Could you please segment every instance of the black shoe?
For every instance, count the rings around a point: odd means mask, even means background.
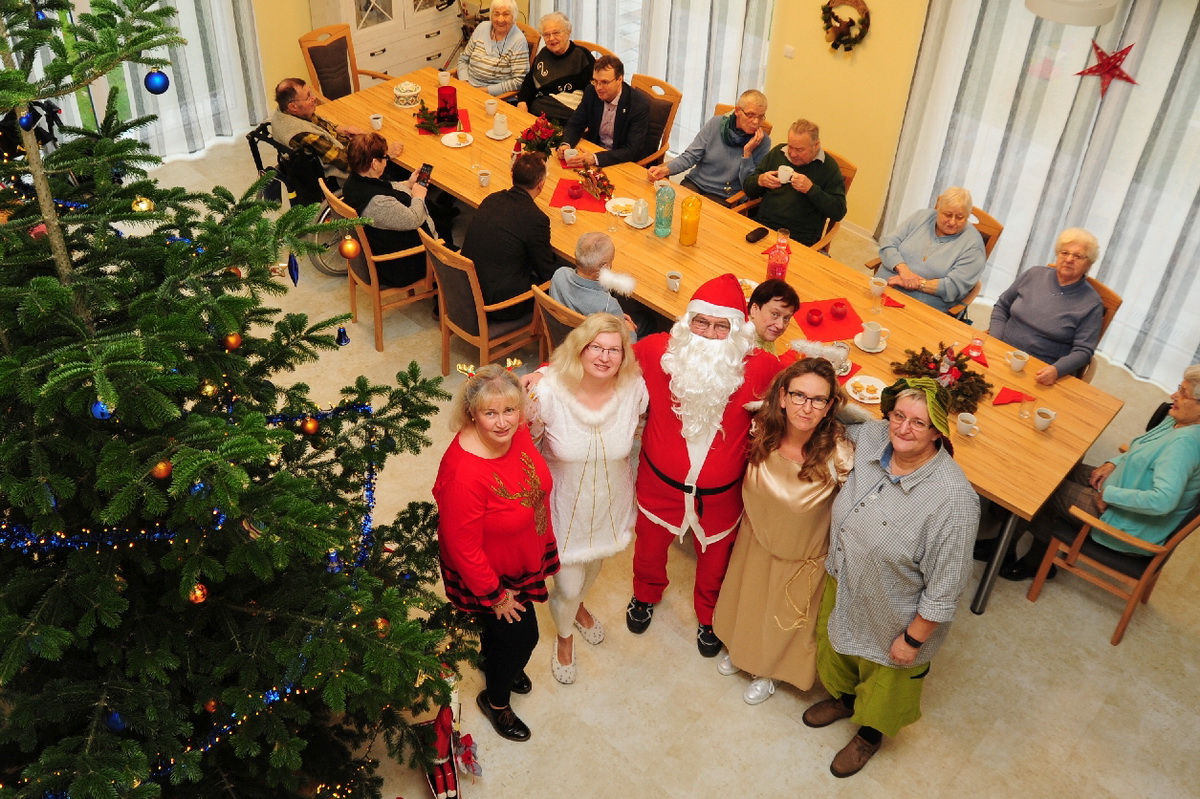
[[[697,643],[698,649],[701,655],[708,658],[714,657],[721,651],[723,644],[721,640],[716,636],[711,625],[699,625],[697,633]]]
[[[530,730],[516,715],[510,706],[502,709],[494,709],[489,705],[486,689],[477,696],[477,705],[499,735],[506,739],[518,742],[528,741],[531,736]]]
[[[654,604],[638,601],[636,597],[632,597],[627,607],[626,616],[627,629],[636,634],[642,634],[650,626],[654,611]]]
[[[523,669],[513,680],[509,689],[514,693],[522,695],[529,694],[532,689],[532,681]]]
[[[1035,564],[1031,564],[1023,558],[1015,562],[1002,566],[999,572],[999,576],[1010,581],[1021,581],[1034,578],[1041,563]],[[1052,565],[1047,575],[1047,579],[1053,579],[1057,573],[1057,567]]]
[[[999,540],[998,536],[987,539],[981,539],[976,541],[973,548],[973,559],[986,562],[990,561],[996,550]]]

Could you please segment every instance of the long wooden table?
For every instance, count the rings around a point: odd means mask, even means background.
[[[990,338],[983,349],[990,366],[978,366],[997,392],[1005,386],[1036,396],[1032,407],[1049,407],[1059,414],[1047,432],[1035,431],[1031,419],[1018,419],[1019,404],[996,406],[985,400],[976,413],[981,432],[971,439],[952,431],[955,456],[978,493],[1010,511],[997,554],[988,565],[971,609],[982,614],[1004,553],[1020,519],[1030,520],[1122,407],[1123,402],[1071,376],[1049,387],[1037,385],[1033,376],[1043,364],[1032,358],[1022,374],[1012,372],[1003,357],[1009,346]],[[412,111],[395,107],[393,87],[400,79],[419,83],[427,107],[436,107],[437,72],[430,67],[319,107],[318,113],[338,123],[367,128],[370,114],[384,114],[383,136],[406,144],[399,163],[412,170],[427,162],[433,165],[433,183],[476,208],[489,193],[511,187],[509,164],[515,136],[535,119],[502,102],[513,136],[498,142],[483,135],[493,122],[483,109],[487,94],[455,79],[460,107],[469,110],[474,143],[464,148],[445,147],[435,135],[418,135]],[[762,252],[768,240],[750,245],[743,237],[757,224],[712,202],[704,201],[697,244],[680,246],[678,203],[692,192],[678,185],[675,228],[668,238],[655,237],[652,226],[639,231],[619,221],[613,236],[617,253],[614,268],[638,279],[634,298],[667,317],[679,317],[696,287],[725,272],[756,281],[763,279],[767,262]],[[892,362],[905,359],[905,349],[936,348],[939,343],[964,346],[978,333],[972,327],[900,294],[905,308],[884,308],[880,314],[869,313],[873,303],[864,274],[795,244],[787,277],[804,302],[845,297],[864,321],[874,319],[890,330],[887,349],[874,355],[852,347],[852,357],[864,374],[893,382]],[[575,242],[585,231],[607,231],[612,217],[602,213],[579,212],[576,225],[563,224],[559,210],[548,205],[559,178],[575,176],[551,157],[547,187],[536,202],[551,218],[552,245],[566,262],[574,262]],[[654,207],[653,187],[641,166],[622,164],[605,168],[619,196],[645,199]],[[664,274],[672,269],[684,273],[679,292],[669,291]],[[491,185],[480,187],[475,164],[491,172]],[[783,341],[803,336],[794,323]],[[597,149],[583,141],[580,148]]]

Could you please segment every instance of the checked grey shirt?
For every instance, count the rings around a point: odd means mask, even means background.
[[[904,631],[916,614],[940,624],[921,648],[913,665],[928,663],[948,634],[950,623],[971,574],[973,544],[979,521],[979,499],[959,466],[944,448],[930,461],[911,474],[896,478],[884,468],[891,456],[887,420],[848,426],[848,434],[856,444],[855,467],[833,504],[827,572],[838,581],[836,603],[828,624],[830,642],[838,653],[861,657],[886,666],[894,666],[888,655],[893,640]]]

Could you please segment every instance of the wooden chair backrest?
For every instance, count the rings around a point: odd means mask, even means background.
[[[973,223],[983,239],[985,248],[985,258],[990,256],[1005,227],[995,218],[979,207],[972,207]]]
[[[361,225],[354,225],[352,234],[360,246],[360,253],[348,261],[348,268],[359,283],[376,293],[380,288],[375,261],[365,231]],[[330,190],[324,179],[319,179],[319,185],[326,201],[335,214],[344,219],[354,219],[360,217],[356,211]],[[329,246],[338,246],[336,241]]]
[[[313,91],[326,100],[334,100],[358,91],[359,87],[358,72],[349,25],[343,24],[322,27],[311,31],[301,36],[299,42],[308,70]]]
[[[541,44],[541,36],[540,31],[527,24],[518,22],[517,25],[524,35],[529,45],[529,56],[531,63]]]
[[[487,325],[483,310],[484,302],[474,263],[460,254],[451,250],[427,234],[424,229],[418,231],[422,243],[426,250],[429,265],[435,274],[439,289],[442,312],[454,326],[475,337],[486,335]]]
[[[631,86],[646,93],[651,99],[651,110],[648,135],[655,151],[652,156],[642,159],[638,163],[649,166],[660,160],[668,145],[674,122],[682,96],[682,92],[670,84],[651,76],[634,73],[631,77]]]
[[[575,39],[573,39],[575,44],[591,52],[597,57],[606,55],[611,56],[615,56],[614,52],[604,46],[591,42]]]
[[[1123,298],[1109,287],[1094,278],[1086,277],[1089,284],[1099,294],[1104,307],[1104,312],[1102,320],[1100,337],[1103,338],[1117,311],[1123,302]]]
[[[559,346],[570,332],[584,322],[585,316],[555,300],[546,292],[536,285],[532,285],[531,290],[534,297],[536,310],[547,347],[546,354]]]

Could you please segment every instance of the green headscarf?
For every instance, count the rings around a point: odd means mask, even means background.
[[[932,424],[943,436],[949,439],[948,409],[950,401],[950,393],[932,377],[909,377],[900,379],[890,386],[882,390],[880,404],[882,414],[886,417],[894,408],[897,396],[903,391],[910,388],[922,391],[926,397],[928,413]]]

